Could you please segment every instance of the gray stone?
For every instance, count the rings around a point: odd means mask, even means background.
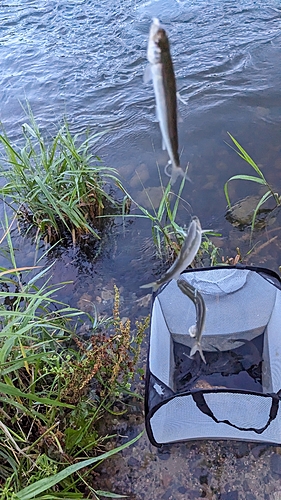
[[[275,474],[281,475],[281,456],[278,454],[274,453],[270,458],[270,470]]]
[[[220,497],[220,500],[238,500],[238,491],[236,490],[234,491],[229,492],[225,493],[222,493]]]
[[[138,468],[140,464],[139,460],[135,459],[137,458],[131,457],[128,460],[128,466],[136,468],[137,466]]]

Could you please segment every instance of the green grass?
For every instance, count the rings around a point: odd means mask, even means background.
[[[233,148],[236,152],[247,164],[251,166],[257,175],[252,175],[240,174],[233,176],[225,183],[224,187],[224,191],[226,198],[228,206],[231,210],[231,204],[228,189],[229,182],[236,180],[241,180],[254,182],[265,187],[266,191],[261,197],[253,213],[251,226],[251,230],[254,230],[256,218],[259,211],[263,204],[267,202],[269,199],[273,199],[276,206],[280,205],[281,202],[279,194],[274,191],[267,181],[262,171],[255,162],[233,136],[229,132],[228,134],[233,142],[237,149]]]
[[[160,177],[161,186],[163,194],[158,208],[155,207],[153,201],[149,196],[147,191],[147,195],[151,208],[150,210],[137,203],[123,186],[119,185],[125,196],[123,202],[123,218],[128,217],[145,218],[151,222],[152,239],[155,247],[156,253],[159,258],[172,261],[178,253],[185,236],[185,230],[176,221],[180,201],[184,201],[181,196],[185,183],[185,178],[183,178],[177,194],[172,192],[170,181],[166,187],[164,187]],[[126,209],[128,200],[134,204],[141,213],[140,214],[126,215]]]
[[[169,264],[174,261],[180,251],[182,245],[186,235],[186,226],[182,226],[177,222],[180,202],[184,202],[188,209],[188,213],[191,213],[191,208],[187,202],[182,198],[182,193],[186,179],[183,177],[177,193],[172,192],[170,181],[165,189],[160,178],[161,187],[163,193],[158,208],[155,207],[147,191],[147,195],[151,208],[147,209],[134,201],[130,194],[120,184],[120,189],[124,192],[123,209],[123,218],[128,217],[144,218],[151,222],[152,240],[155,247],[156,256]],[[202,235],[202,241],[200,249],[195,260],[197,265],[207,265],[214,266],[219,264],[220,251],[209,238],[213,236],[219,237],[221,234],[205,230]],[[127,204],[128,200],[136,206],[140,214],[126,214]]]
[[[97,498],[101,495],[118,498],[112,494],[96,490],[91,469],[105,459],[134,442],[137,438],[114,450],[114,438],[100,435],[99,420],[119,401],[120,412],[127,410],[121,395],[130,393],[142,339],[148,320],[138,323],[133,337],[130,322],[121,322],[119,312],[119,291],[115,287],[115,301],[113,317],[103,321],[57,300],[55,295],[66,284],[51,285],[48,277],[52,266],[41,268],[39,264],[31,268],[17,268],[16,259],[9,230],[5,234],[7,249],[11,262],[11,269],[1,268],[0,279],[0,500],[42,498],[41,494],[45,492],[44,498]],[[90,334],[87,338],[77,337],[76,330],[81,322],[88,322]],[[99,450],[109,439],[112,449],[102,454]]]
[[[117,173],[114,169],[104,166],[100,158],[92,153],[94,146],[100,134],[93,135],[82,141],[82,134],[72,136],[66,121],[54,138],[44,138],[29,107],[28,108],[29,124],[25,123],[22,128],[22,147],[14,146],[5,132],[0,135],[0,141],[3,146],[3,153],[0,162],[0,170],[1,176],[6,182],[0,189],[0,195],[10,204],[27,226],[27,230],[31,228],[36,228],[38,237],[43,236],[48,243],[52,243],[63,237],[66,233],[71,234],[74,243],[80,239],[81,235],[90,234],[96,238],[100,237],[99,233],[100,215],[105,213],[107,205],[117,206],[117,202],[112,198],[108,186],[117,183]]]

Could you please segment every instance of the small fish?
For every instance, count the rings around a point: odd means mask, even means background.
[[[144,76],[144,81],[147,82],[152,79],[153,83],[156,102],[156,113],[162,135],[162,139],[163,149],[167,150],[172,167],[171,176],[171,185],[174,184],[179,176],[188,178],[180,165],[178,149],[177,112],[177,101],[176,84],[172,60],[171,58],[168,38],[165,31],[161,26],[158,19],[154,17],[150,30],[147,53],[147,57],[150,64],[147,69]]]
[[[180,252],[175,261],[165,274],[161,278],[154,282],[149,283],[141,286],[140,288],[153,288],[153,291],[155,291],[163,284],[168,281],[172,279],[178,279],[182,271],[183,271],[191,264],[195,257],[199,249],[201,242],[202,234],[202,230],[201,225],[199,219],[194,215],[190,224],[187,231],[186,237],[181,248]]]
[[[206,364],[206,360],[202,350],[201,341],[202,334],[205,324],[206,308],[204,300],[200,292],[191,285],[183,278],[179,278],[177,281],[177,284],[181,291],[191,299],[195,306],[196,312],[196,324],[191,326],[189,330],[190,336],[195,337],[196,341],[190,352],[191,357],[198,351],[204,363]]]

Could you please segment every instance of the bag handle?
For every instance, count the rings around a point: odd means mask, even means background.
[[[197,391],[199,392],[192,393],[193,400],[200,411],[205,414],[212,418],[216,423],[224,423],[237,429],[243,431],[252,431],[258,434],[262,434],[266,430],[270,424],[276,417],[278,412],[280,397],[280,391],[276,394],[267,394],[272,398],[272,402],[269,414],[268,420],[264,427],[258,429],[253,427],[246,428],[240,427],[232,423],[228,420],[219,420],[217,419],[208,405],[204,397],[204,393],[201,391]]]

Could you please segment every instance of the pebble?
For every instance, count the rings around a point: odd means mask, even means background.
[[[256,459],[260,457],[266,450],[267,449],[267,445],[262,445],[262,444],[254,447],[251,451],[251,452]]]
[[[143,163],[137,167],[135,171],[135,174],[130,181],[130,185],[132,188],[136,188],[140,186],[142,184],[146,182],[149,178],[149,172],[146,164]]]
[[[229,492],[225,493],[222,493],[220,497],[220,500],[238,500],[238,491],[236,490],[234,491]]]
[[[169,449],[160,449],[156,450],[158,451],[158,458],[161,460],[168,460],[170,457],[171,453]]]
[[[77,303],[78,308],[85,312],[91,313],[92,311],[93,313],[93,307],[92,296],[87,293],[84,293],[80,298],[78,302]]]
[[[136,303],[140,308],[143,307],[147,308],[150,304],[152,296],[152,294],[150,293],[136,300]]]
[[[247,493],[245,499],[246,500],[256,500],[256,496],[251,493]]]
[[[181,486],[178,488],[178,492],[182,494],[185,494],[187,492],[187,488],[183,486]]]
[[[137,194],[136,199],[137,203],[138,203],[142,206],[153,212],[153,209],[151,203],[152,202],[154,208],[156,209],[159,207],[161,200],[163,196],[163,190],[161,186],[157,187],[149,187]]]
[[[102,289],[101,296],[102,300],[108,301],[109,300],[113,300],[114,296],[114,291],[112,290],[104,289],[103,291]]]
[[[279,454],[275,453],[270,457],[270,466],[271,472],[273,472],[275,474],[281,475],[281,457]]]
[[[140,461],[133,457],[131,457],[129,458],[127,463],[129,467],[138,467],[139,469],[140,465]]]

